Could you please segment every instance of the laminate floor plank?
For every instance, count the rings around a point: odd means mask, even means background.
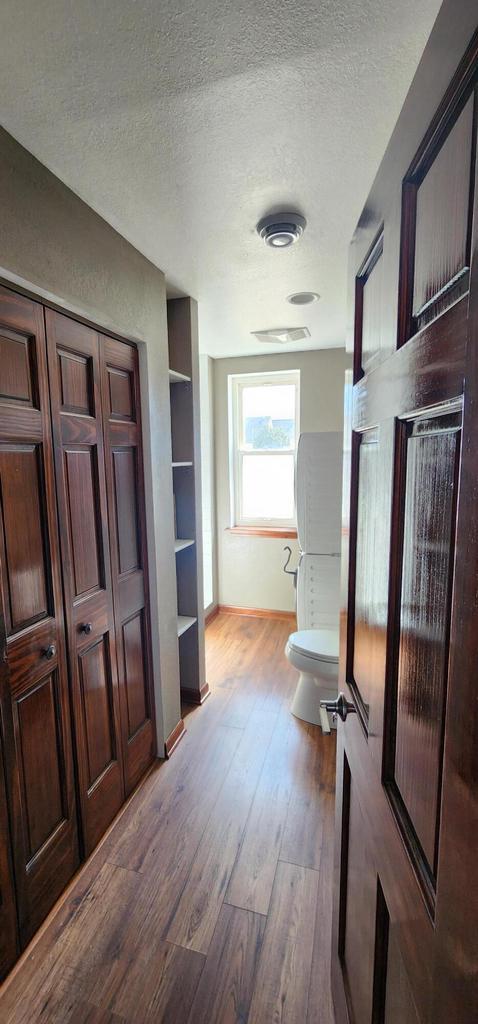
[[[167,933],[167,938],[174,943],[203,953],[207,953],[234,865],[268,747],[271,740],[278,714],[277,710],[254,712],[237,748],[230,770],[226,777],[200,845],[195,856],[191,871]]]
[[[332,1024],[329,973],[333,844],[335,737],[322,737],[319,729],[295,720],[288,710],[298,678],[282,653],[291,627],[289,622],[220,614],[207,630],[207,676],[213,695],[202,707],[187,710],[187,733],[169,761],[155,766],[76,878],[0,992],[0,1024],[265,1024]]]
[[[319,875],[319,888],[317,904],[313,951],[306,1024],[334,1024],[335,1018],[333,1007],[331,983],[331,942],[333,895],[334,851],[334,804],[335,804],[333,792],[324,795],[324,822]]]
[[[221,910],[204,968],[188,1018],[188,1024],[243,1024],[247,1020],[254,982],[266,921],[265,917],[224,904]]]
[[[267,914],[289,806],[294,786],[294,775],[290,768],[300,736],[296,722],[284,706],[280,711],[270,746],[267,752],[251,810],[225,898],[227,903],[262,914]]]
[[[294,794],[289,803],[288,813],[281,844],[280,860],[319,870],[320,863],[326,799],[334,790],[336,736],[335,731],[328,735],[323,735],[320,728],[297,719],[297,725],[300,735],[300,741],[295,748],[291,768],[294,774]]]
[[[304,1024],[307,1013],[309,987],[313,954],[316,912],[318,897],[319,873],[314,870],[279,862],[257,971],[252,1002],[247,1024]]]

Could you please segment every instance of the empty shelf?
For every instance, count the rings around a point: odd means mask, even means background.
[[[177,632],[178,638],[188,629],[198,621],[195,617],[184,616],[178,615],[177,622]]]
[[[179,372],[171,369],[169,369],[169,383],[182,383],[191,381],[190,377]]]
[[[174,468],[183,467],[192,467],[193,464],[192,461],[177,461],[172,463],[172,467]]]
[[[192,539],[175,539],[175,552],[180,551],[190,546],[194,545],[195,541]]]

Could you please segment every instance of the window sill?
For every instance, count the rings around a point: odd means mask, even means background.
[[[236,526],[227,528],[227,532],[247,536],[254,536],[271,537],[289,539],[297,539],[297,528],[278,527],[276,528],[256,527]]]

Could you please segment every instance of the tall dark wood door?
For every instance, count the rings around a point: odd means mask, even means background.
[[[17,919],[12,857],[12,851],[5,774],[5,762],[4,727],[0,731],[0,982],[14,962],[18,952]],[[6,650],[6,635],[3,608],[0,613],[0,722],[4,716],[4,711],[9,702],[9,679]]]
[[[147,568],[141,437],[141,425],[138,356],[136,348],[120,341],[100,336],[101,374],[111,559],[113,586],[125,780],[126,792],[130,792],[154,757],[155,743],[151,681],[149,608],[147,598]]]
[[[65,316],[47,309],[46,318],[51,401],[69,656],[78,769],[78,780],[85,853],[90,853],[124,801],[124,788],[117,667],[108,527],[101,399],[99,345],[97,332]]]
[[[478,823],[478,714],[476,672],[478,661],[478,500],[478,240],[476,170],[476,132],[478,51],[475,39],[428,132],[423,125],[421,146],[415,122],[410,129],[410,168],[404,179],[394,180],[391,160],[367,206],[383,224],[365,253],[359,236],[352,250],[355,281],[355,381],[350,399],[350,519],[343,524],[349,537],[348,611],[342,629],[341,684],[352,709],[338,725],[336,882],[333,945],[333,989],[338,1021],[364,1024],[471,1024],[478,1019],[478,889],[476,870]],[[407,137],[402,128],[402,151]]]
[[[7,636],[8,685],[4,684],[2,698],[3,751],[7,772],[20,934],[22,945],[28,941],[73,874],[79,861],[72,761],[70,716],[54,480],[43,309],[40,305],[0,287],[0,578]]]

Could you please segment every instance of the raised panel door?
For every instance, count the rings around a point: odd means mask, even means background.
[[[16,906],[13,871],[13,862],[5,777],[5,748],[2,729],[0,733],[0,982],[13,964],[18,952],[18,940]],[[9,701],[8,695],[9,681],[8,668],[5,660],[6,650],[6,636],[3,612],[0,611],[0,707],[4,711],[5,706]],[[5,716],[1,714],[0,720]]]
[[[398,293],[398,322],[393,326],[388,315],[379,331],[374,319],[372,333],[384,343],[372,366],[361,343],[366,334],[363,269],[372,266],[377,243],[370,226],[368,254],[355,245],[355,375],[346,434],[352,462],[343,526],[344,554],[348,570],[347,606],[342,618],[340,680],[348,705],[337,727],[337,843],[333,947],[333,986],[337,1020],[354,1024],[469,1024],[478,1019],[476,837],[478,828],[476,739],[478,724],[475,673],[478,634],[476,588],[477,543],[476,456],[478,445],[477,391],[478,261],[476,154],[478,40],[475,36],[429,129],[422,125],[422,141],[417,151],[418,127],[408,106],[410,138],[401,126],[400,147],[411,145],[409,170],[402,182],[389,158],[367,205],[381,223],[383,274],[376,277],[375,309],[390,310]],[[401,216],[395,199],[402,193]]]
[[[155,752],[155,738],[151,673],[150,640],[141,431],[138,361],[137,351],[133,346],[101,336],[102,396],[105,431],[106,472],[117,649],[125,778],[127,793],[132,789],[151,762]]]
[[[59,545],[57,530],[43,309],[35,302],[0,288],[0,335],[2,355],[0,366],[0,582],[7,634],[8,684],[3,687],[3,725],[7,784],[10,802],[20,941],[26,944],[76,870],[79,859],[72,758],[70,706],[67,676]]]
[[[89,854],[123,803],[124,790],[116,650],[106,497],[98,334],[64,315],[48,310],[46,316],[49,370],[65,598],[71,675],[74,700],[74,720],[78,761],[78,781],[85,853]]]

